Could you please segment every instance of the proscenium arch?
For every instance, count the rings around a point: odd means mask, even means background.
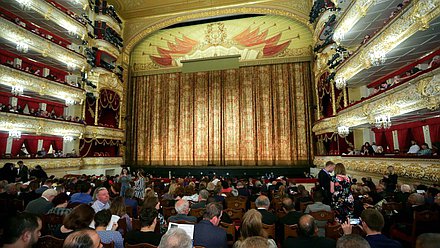
[[[295,20],[306,26],[313,33],[313,26],[309,24],[308,19],[304,15],[297,12],[277,8],[251,7],[241,7],[239,8],[232,8],[218,9],[200,12],[196,12],[170,18],[157,22],[147,27],[134,36],[129,40],[127,45],[124,49],[124,53],[129,56],[136,45],[145,38],[152,33],[159,30],[172,25],[201,18],[216,17],[225,15],[246,14],[260,14],[273,15],[284,16]]]

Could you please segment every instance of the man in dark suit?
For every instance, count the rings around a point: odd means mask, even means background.
[[[19,167],[18,166],[17,173],[17,177],[18,181],[25,182],[29,181],[29,170],[27,166],[25,165],[24,165],[23,161],[18,161],[17,163]]]
[[[286,214],[283,218],[280,219],[280,223],[283,225],[293,225],[298,224],[300,218],[303,214],[302,212],[296,211],[293,202],[291,198],[284,198],[282,202],[282,206],[284,211]]]
[[[53,181],[54,180],[48,179],[47,179],[41,187],[35,190],[35,193],[40,194],[41,194],[48,189],[52,187]]]
[[[53,206],[52,201],[57,194],[57,191],[54,189],[47,189],[47,190],[43,192],[42,196],[30,202],[29,203],[25,208],[25,212],[31,213],[39,215],[43,215],[47,213]]]
[[[318,227],[316,226],[314,218],[311,216],[306,214],[299,218],[298,231],[298,237],[296,238],[289,237],[284,241],[283,248],[288,248],[292,247],[299,248],[310,248],[314,247],[327,248],[336,248],[336,241],[331,239],[316,236],[318,231]]]
[[[209,197],[209,192],[207,190],[203,189],[199,191],[198,202],[193,204],[192,204],[191,208],[194,209],[205,208],[207,204],[207,201]]]
[[[222,205],[215,203],[211,203],[206,206],[206,210],[201,221],[195,226],[194,231],[194,245],[212,248],[227,248],[227,235],[226,231],[217,226],[220,222],[221,217],[222,213]]]
[[[255,201],[256,207],[258,211],[262,214],[262,220],[263,224],[270,225],[275,224],[277,220],[277,216],[272,213],[268,211],[270,204],[269,198],[267,196],[261,195]]]
[[[323,203],[329,205],[330,205],[331,201],[331,196],[330,187],[331,177],[330,173],[334,171],[335,165],[332,161],[328,161],[323,169],[322,168],[318,174],[318,176],[319,184],[323,192],[324,198]]]
[[[187,200],[181,199],[175,203],[175,209],[177,213],[176,215],[169,217],[168,221],[177,223],[175,222],[183,221],[195,223],[197,222],[197,218],[194,216],[188,216],[189,211],[190,211],[189,207],[189,203]]]

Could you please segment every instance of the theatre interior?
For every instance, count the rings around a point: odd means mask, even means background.
[[[14,171],[17,189],[30,184],[19,177],[22,163],[28,168],[30,182],[45,174],[45,179],[69,181],[87,178],[102,178],[117,183],[123,168],[128,168],[132,187],[141,172],[156,193],[166,193],[164,188],[154,190],[157,185],[194,182],[217,180],[236,186],[237,181],[244,180],[247,186],[256,180],[265,185],[302,185],[310,192],[319,187],[318,175],[328,161],[345,166],[346,174],[359,189],[371,183],[378,189],[390,173],[398,176],[396,191],[403,191],[404,185],[440,206],[439,195],[429,196],[440,191],[440,0],[215,0],[2,0],[0,4],[0,179],[8,181],[8,171]],[[386,231],[405,247],[416,247],[416,222],[406,235],[393,233],[393,222]],[[397,207],[384,215],[387,225]],[[439,221],[438,207],[431,220]],[[271,197],[274,212],[279,210]],[[232,238],[239,240],[239,231]]]

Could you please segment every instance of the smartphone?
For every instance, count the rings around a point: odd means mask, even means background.
[[[359,225],[360,223],[360,219],[358,218],[350,218],[350,224],[353,225]]]
[[[71,192],[66,192],[66,194],[70,196]]]
[[[425,194],[425,190],[417,190],[415,191],[419,194]]]

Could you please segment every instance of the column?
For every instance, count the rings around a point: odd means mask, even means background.
[[[99,102],[99,98],[100,100],[99,95],[97,98],[96,96],[95,111],[95,116],[94,125],[98,125],[98,118]]]
[[[348,89],[345,87],[341,90],[343,90],[344,103],[344,107],[347,107],[348,105],[348,91],[347,93]]]
[[[118,128],[121,129],[122,127],[122,103],[123,99],[121,95],[119,103],[119,117]]]
[[[332,105],[333,115],[336,115],[337,114],[336,107],[335,91],[335,87],[333,79],[330,83],[331,85],[331,97]]]

